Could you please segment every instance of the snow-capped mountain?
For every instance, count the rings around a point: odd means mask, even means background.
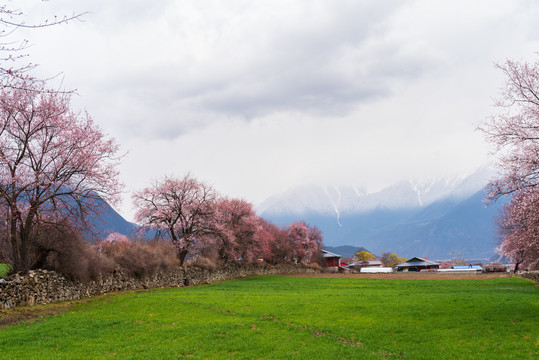
[[[323,231],[325,244],[333,246],[340,245],[362,246],[380,253],[384,251],[400,251],[399,256],[426,256],[443,259],[448,258],[453,250],[465,251],[470,256],[488,257],[494,254],[496,239],[493,218],[501,204],[486,207],[483,201],[484,195],[482,188],[497,175],[492,169],[485,167],[467,175],[417,181],[402,181],[380,191],[372,193],[353,187],[305,186],[293,189],[265,201],[257,209],[260,216],[282,225],[300,219],[317,226]]]
[[[323,186],[309,185],[297,187],[270,198],[257,207],[257,213],[268,216],[284,214],[303,214],[307,213],[330,214],[336,215],[366,212],[377,208],[394,209],[401,209],[423,207],[427,206],[436,201],[447,198],[462,199],[470,196],[480,190],[496,175],[492,168],[484,167],[470,174],[446,178],[440,178],[436,179],[401,181],[380,191],[369,193],[360,188],[348,186]]]

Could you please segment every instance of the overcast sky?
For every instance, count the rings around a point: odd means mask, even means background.
[[[258,204],[266,198],[300,184],[354,185],[375,190],[401,179],[433,177],[469,172],[487,162],[489,147],[474,127],[494,111],[492,104],[504,79],[493,65],[508,58],[533,62],[539,50],[539,2],[530,0],[494,1],[407,1],[271,0],[265,1],[147,0],[37,1],[17,1],[29,20],[86,11],[82,21],[24,34],[33,45],[29,51],[31,61],[40,64],[36,71],[43,78],[60,73],[65,88],[78,90],[72,102],[77,109],[87,109],[102,129],[117,139],[127,153],[121,165],[121,177],[126,186],[125,200],[119,211],[132,221],[130,193],[165,175],[192,175],[213,185],[219,192]]]

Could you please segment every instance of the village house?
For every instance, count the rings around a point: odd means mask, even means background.
[[[357,261],[350,264],[346,267],[352,270],[360,270],[363,268],[378,267],[382,267],[383,265],[381,261],[375,260],[373,260],[369,261]]]
[[[410,272],[416,272],[430,270],[434,270],[439,269],[440,263],[432,261],[428,259],[419,257],[413,257],[405,262],[395,266],[397,271]]]
[[[327,267],[333,267],[337,268],[341,266],[341,260],[342,256],[328,251],[326,250],[321,250],[322,254],[322,256],[324,259],[324,265]]]

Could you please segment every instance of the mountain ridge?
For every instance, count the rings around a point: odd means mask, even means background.
[[[289,190],[279,196],[270,198],[257,209],[260,216],[281,226],[299,218],[322,229],[325,246],[336,246],[349,245],[367,248],[377,253],[390,251],[406,257],[423,256],[440,259],[449,258],[455,253],[462,253],[475,258],[489,258],[494,255],[497,242],[494,220],[496,214],[503,204],[504,200],[487,207],[482,200],[485,198],[484,187],[493,177],[493,171],[489,168],[481,168],[469,175],[450,178],[441,178],[428,181],[400,181],[391,186],[374,193],[361,192],[352,187],[334,187],[333,199],[325,187],[311,185]]]

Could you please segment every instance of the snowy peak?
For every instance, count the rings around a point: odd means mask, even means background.
[[[449,198],[455,200],[463,199],[484,188],[487,183],[494,178],[495,172],[487,166],[472,173],[451,177],[417,180],[401,181],[389,187],[373,193],[368,193],[363,189],[352,186],[322,186],[312,185],[296,187],[276,196],[269,198],[256,209],[261,216],[268,216],[281,214],[298,215],[313,213],[328,215],[333,214],[339,220],[343,215],[347,215],[367,212],[376,209],[415,209],[425,207],[437,201]]]

